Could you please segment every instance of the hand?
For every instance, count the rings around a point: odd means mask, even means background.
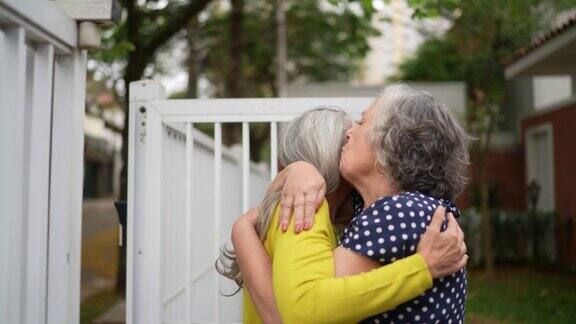
[[[312,164],[302,161],[290,164],[286,169],[286,179],[282,190],[281,199],[281,213],[279,221],[279,225],[283,231],[287,230],[292,212],[295,219],[295,232],[299,233],[302,229],[307,230],[312,227],[315,213],[325,198],[326,184],[324,179]]]
[[[427,228],[418,245],[417,252],[421,254],[424,259],[433,278],[443,277],[452,274],[465,267],[468,259],[466,246],[464,242],[464,235],[458,224],[450,212],[447,217],[448,223],[445,232],[440,232],[446,210],[444,206],[439,206],[436,210],[430,224]]]

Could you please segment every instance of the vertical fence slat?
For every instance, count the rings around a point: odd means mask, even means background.
[[[148,274],[146,291],[147,289],[150,304],[146,310],[146,321],[135,321],[135,323],[161,323],[163,319],[163,279],[164,271],[163,262],[164,238],[162,229],[164,229],[167,223],[165,220],[166,216],[163,212],[162,203],[167,198],[165,194],[162,190],[163,186],[163,181],[162,177],[163,169],[163,162],[162,157],[166,149],[163,145],[162,137],[163,131],[161,116],[150,106],[147,110],[147,127],[146,139],[148,148],[147,151],[147,158],[146,173],[151,175],[146,183],[147,189],[147,193],[145,207],[148,212],[144,221],[146,224],[146,229],[144,234],[146,251],[148,251],[148,257],[146,265]],[[155,91],[149,88],[150,92]]]
[[[187,252],[186,273],[187,297],[186,312],[188,319],[188,323],[192,323],[192,277],[192,264],[191,260],[192,256],[192,241],[191,237],[193,230],[192,213],[193,181],[193,151],[194,147],[193,130],[193,123],[186,123],[186,229],[187,227],[186,240]]]
[[[54,48],[49,44],[44,44],[37,47],[34,59],[34,67],[32,87],[30,150],[28,215],[28,232],[26,290],[27,309],[24,314],[26,323],[41,323],[46,317],[46,288],[48,247],[48,213],[50,160],[51,114]]]
[[[271,122],[270,125],[270,132],[271,140],[270,145],[271,159],[270,163],[271,181],[276,177],[278,169],[277,158],[278,133],[277,126],[278,122]]]
[[[0,172],[0,236],[0,298],[0,323],[19,323],[21,319],[22,273],[23,258],[22,243],[22,217],[24,210],[24,162],[25,115],[26,49],[24,28],[19,27],[6,28],[0,47]]]
[[[250,165],[250,145],[249,122],[243,122],[242,125],[242,185],[243,185],[242,189],[243,197],[242,203],[243,212],[247,211],[249,207],[249,187]]]
[[[48,323],[77,323],[80,319],[80,256],[82,213],[83,155],[84,143],[83,129],[84,123],[86,51],[78,51],[69,56],[59,56],[54,63],[54,91],[53,106],[50,193],[48,268],[48,296],[47,313]]]
[[[222,157],[222,132],[221,123],[214,123],[214,139],[215,143],[214,160],[215,173],[214,174],[214,208],[215,212],[214,223],[215,247],[215,259],[219,256],[221,217],[221,179]],[[215,321],[216,323],[220,322],[220,276],[214,269],[215,277]]]

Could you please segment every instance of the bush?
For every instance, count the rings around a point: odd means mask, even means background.
[[[542,265],[549,265],[556,263],[555,228],[555,213],[536,213],[536,218],[532,213],[491,210],[492,240],[495,262],[500,264],[513,263],[528,263]],[[459,221],[466,236],[466,242],[469,253],[471,264],[477,266],[483,263],[481,219],[480,213],[475,207],[465,211],[459,219]]]

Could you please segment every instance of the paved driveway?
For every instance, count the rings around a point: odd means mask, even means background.
[[[118,218],[113,203],[115,199],[110,198],[106,199],[98,199],[84,200],[83,205],[82,246],[82,266],[81,270],[82,290],[82,298],[86,298],[95,294],[102,290],[112,288],[115,282],[118,256]]]

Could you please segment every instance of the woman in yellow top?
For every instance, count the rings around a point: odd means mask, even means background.
[[[278,227],[279,192],[270,192],[261,206],[258,219],[255,223],[256,210],[249,212],[242,218],[256,224],[256,231],[264,246],[272,264],[261,266],[259,262],[242,266],[248,269],[240,276],[238,264],[233,262],[228,268],[220,269],[221,273],[235,280],[240,285],[246,284],[249,292],[244,295],[244,323],[272,322],[299,323],[352,323],[374,314],[383,312],[415,297],[431,286],[432,276],[458,270],[453,260],[461,251],[456,246],[461,243],[454,239],[448,240],[452,244],[443,244],[443,248],[433,247],[435,243],[448,241],[438,233],[431,234],[428,239],[424,238],[422,252],[385,267],[359,275],[338,278],[334,275],[343,275],[352,270],[334,260],[333,252],[336,248],[336,239],[331,222],[339,214],[347,214],[342,209],[342,203],[351,191],[349,185],[340,182],[338,170],[340,148],[344,139],[344,133],[351,123],[347,116],[340,111],[329,109],[318,109],[309,112],[293,121],[284,132],[281,138],[279,157],[282,166],[298,161],[306,161],[315,166],[325,179],[328,196],[316,214],[316,224],[311,230],[297,236],[293,231],[285,232]],[[255,249],[241,249],[249,253],[261,253],[255,245]],[[234,232],[244,223],[236,222]],[[365,263],[365,271],[375,266]],[[442,221],[444,213],[439,213],[438,222]],[[250,260],[245,256],[238,255],[239,259]],[[262,254],[253,260],[263,260]],[[433,264],[435,272],[427,266]],[[228,252],[227,257],[235,257]]]

